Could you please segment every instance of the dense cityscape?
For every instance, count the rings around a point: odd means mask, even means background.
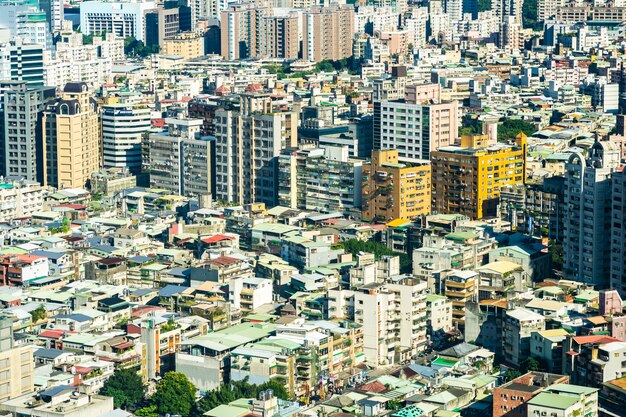
[[[618,417],[626,415],[626,4],[625,0],[0,0],[0,417]]]

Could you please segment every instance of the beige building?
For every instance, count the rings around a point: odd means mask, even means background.
[[[186,59],[191,59],[203,56],[204,54],[204,38],[193,32],[184,32],[163,41],[163,54],[168,55],[177,55],[182,56]]]
[[[362,216],[364,220],[376,222],[387,222],[397,219],[414,219],[420,216],[429,214],[431,209],[431,170],[429,161],[413,159],[399,162],[397,149],[389,150],[373,151],[371,161],[363,164],[362,169]]]
[[[84,188],[92,173],[100,169],[101,157],[100,130],[98,118],[97,104],[90,94],[87,84],[83,82],[74,82],[66,84],[60,98],[46,108],[44,115],[44,136],[43,140],[46,145],[44,155],[45,177],[44,185],[60,188]]]
[[[298,59],[300,46],[300,19],[298,13],[292,12],[282,15],[277,15],[262,2],[252,2],[233,5],[221,13],[221,50],[223,58],[232,60],[252,57]]]
[[[352,55],[352,41],[354,34],[354,9],[352,5],[333,5],[324,7],[320,6],[310,8],[303,13],[303,23],[302,27],[303,39],[302,55],[304,60],[319,62],[325,60],[340,60],[348,57]]]
[[[28,346],[14,347],[12,329],[13,322],[11,316],[4,316],[0,318],[0,403],[8,400],[33,391],[34,371],[32,349]]]

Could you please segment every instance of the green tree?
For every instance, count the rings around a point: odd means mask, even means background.
[[[540,362],[531,356],[529,356],[520,363],[520,369],[522,373],[526,373],[530,371],[538,371],[540,368]]]
[[[47,317],[47,313],[45,307],[41,305],[35,309],[30,313],[31,315],[32,322],[35,323],[45,319]]]
[[[538,10],[537,0],[524,0],[523,6],[522,17],[523,28],[531,28],[534,30],[542,30],[542,24],[537,22],[537,8]]]
[[[156,406],[156,411],[160,414],[178,414],[184,416],[189,416],[195,405],[195,400],[196,388],[188,379],[184,374],[177,372],[169,372],[157,383],[156,391],[151,400],[152,405]]]
[[[153,405],[147,407],[145,407],[138,410],[133,413],[138,417],[159,417],[159,415],[157,411],[157,407]]]
[[[482,133],[483,123],[476,115],[470,114],[466,114],[462,119],[461,127],[459,129],[459,135],[467,135],[480,134]]]
[[[519,377],[520,376],[522,375],[519,371],[511,369],[510,369],[504,374],[504,378],[507,382]]]
[[[492,9],[492,5],[491,0],[478,0],[478,12],[480,12],[487,11]]]
[[[270,389],[273,390],[275,396],[280,399],[289,400],[289,394],[284,385],[278,381],[272,380],[260,385],[249,384],[247,378],[239,381],[231,381],[231,385],[221,385],[218,389],[207,392],[196,404],[195,414],[200,415],[220,405],[229,403],[240,398],[257,398],[260,392]]]
[[[505,119],[498,127],[498,141],[507,141],[515,138],[518,134],[522,132],[528,136],[530,136],[536,132],[537,130],[534,125],[519,119]]]
[[[563,247],[561,244],[554,242],[556,241],[551,241],[549,247],[549,251],[551,255],[552,264],[552,268],[557,271],[563,271],[563,260],[564,256]]]
[[[132,36],[125,38],[124,43],[124,51],[126,55],[144,57],[146,57],[154,53],[159,53],[159,46],[157,45],[146,46],[143,42],[136,39],[136,38]]]
[[[333,72],[335,69],[334,65],[333,67],[333,62],[329,60],[325,60],[316,64],[316,70],[319,72]]]
[[[401,273],[410,273],[412,269],[411,259],[407,254],[403,253],[395,252],[384,245],[373,241],[363,241],[356,239],[350,239],[341,243],[341,245],[347,253],[351,253],[354,257],[360,252],[366,252],[374,254],[377,260],[383,256],[400,256],[400,265]]]
[[[100,392],[103,395],[113,397],[115,408],[121,408],[125,410],[131,408],[135,408],[145,399],[146,390],[141,377],[135,371],[128,369],[115,370],[115,372],[104,384]]]
[[[264,383],[256,387],[257,394],[255,397],[261,392],[270,389],[273,391],[274,396],[280,399],[285,400],[289,400],[289,393],[283,384],[278,381],[274,380],[269,381]]]

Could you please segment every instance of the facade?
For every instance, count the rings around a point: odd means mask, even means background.
[[[503,328],[503,345],[504,357],[506,361],[518,367],[521,362],[530,355],[530,342],[532,333],[545,330],[545,320],[543,316],[528,310],[520,308],[506,312]]]
[[[590,387],[600,388],[603,383],[621,377],[626,371],[626,364],[623,359],[626,354],[626,342],[622,342],[613,337],[600,335],[590,335],[588,336],[570,336],[565,339],[563,345],[563,372],[569,374],[573,383]]]
[[[38,44],[26,44],[19,38],[4,44],[0,45],[0,79],[16,81],[25,81],[28,86],[44,86],[44,50],[45,46]]]
[[[143,137],[151,127],[150,120],[150,110],[146,105],[129,103],[116,103],[102,106],[101,111],[103,154],[103,163],[105,168],[128,169],[132,174],[137,174],[141,171],[142,161],[142,151],[141,146]]]
[[[286,9],[285,13],[279,12],[279,9],[272,9],[262,2],[249,2],[232,5],[221,12],[221,53],[224,58],[233,60],[248,57],[297,59],[300,51],[301,23],[300,13]]]
[[[146,382],[155,378],[160,375],[164,375],[166,371],[173,369],[174,355],[179,351],[181,339],[181,328],[175,328],[169,323],[159,323],[153,319],[147,319],[141,322],[140,333],[140,338],[142,345],[142,349],[140,374]]]
[[[426,104],[416,95],[417,103],[409,100],[395,101],[383,101],[374,103],[374,149],[380,150],[389,149],[398,149],[399,158],[429,159],[432,152],[440,148],[454,144],[458,133],[458,105],[457,101],[445,102],[435,102],[427,100]]]
[[[517,146],[500,144],[484,148],[450,146],[442,148],[432,153],[432,211],[442,214],[451,213],[459,213],[474,218],[494,217],[497,213],[497,209],[499,202],[500,188],[506,185],[525,183],[525,171],[526,137],[522,134],[517,139]],[[466,136],[462,141],[468,144],[472,143],[475,138]]]
[[[452,330],[453,328],[452,312],[453,308],[451,300],[444,296],[432,294],[428,294],[426,298],[428,313],[428,325],[429,331],[433,334],[440,332],[444,333]]]
[[[138,40],[145,41],[145,14],[147,11],[155,8],[154,2],[117,2],[87,1],[80,4],[80,25],[82,33],[88,35],[92,34],[113,33],[120,38],[134,37]]]
[[[156,45],[162,47],[166,39],[173,37],[179,33],[180,29],[180,20],[179,8],[159,8],[145,12],[145,17],[146,23],[145,32],[146,30],[145,44],[148,46],[152,46]]]
[[[164,40],[162,49],[162,53],[168,55],[178,55],[183,57],[186,59],[191,59],[200,57],[204,55],[204,38],[194,32],[184,32]]]
[[[277,160],[282,149],[297,146],[297,114],[293,112],[278,112],[273,109],[269,93],[246,93],[241,96],[241,107],[239,111],[227,110],[219,110],[215,112],[216,138],[216,199],[241,204],[257,202],[272,206],[277,205]]]
[[[13,317],[7,315],[0,317],[0,368],[2,371],[0,374],[0,402],[15,398],[33,391],[34,387],[34,365],[32,349],[28,346],[14,346],[13,333]]]
[[[458,328],[463,328],[465,324],[465,309],[468,302],[473,300],[477,300],[478,296],[479,277],[478,273],[471,271],[466,271],[454,270],[445,278],[444,285],[444,294],[452,303],[452,316],[453,324]]]
[[[2,153],[2,161],[0,161],[0,171],[3,176],[18,176],[30,181],[37,181],[42,182],[43,177],[42,120],[40,114],[48,101],[54,98],[55,94],[54,88],[29,86],[26,80],[13,82],[2,83],[1,87],[4,91],[2,98],[1,125],[3,129],[0,139],[0,149]]]
[[[229,280],[229,299],[232,309],[237,310],[241,310],[243,314],[249,314],[263,305],[272,303],[273,297],[273,293],[272,280],[261,278],[240,276]]]
[[[619,164],[619,152],[611,142],[595,142],[589,151],[587,158],[578,153],[571,155],[566,167],[564,201],[566,205],[564,224],[564,239],[563,243],[564,257],[563,271],[566,278],[598,286],[600,288],[608,286],[610,281],[611,253],[610,249],[611,240],[607,238],[607,232],[611,230],[611,176]]]
[[[325,60],[340,60],[348,57],[352,55],[352,39],[354,35],[354,9],[352,5],[339,6],[338,4],[326,7],[311,7],[303,12],[303,17],[302,31],[303,35],[302,50],[302,56],[304,60],[315,62],[319,62]]]
[[[598,417],[598,389],[584,386],[565,384],[556,384],[551,386],[530,400],[527,405],[528,415],[548,415],[556,417],[583,416]]]
[[[272,14],[270,10],[267,6],[261,4],[257,5],[252,2],[231,5],[228,9],[221,12],[221,53],[224,58],[231,60],[240,59],[257,56],[260,31],[261,22],[264,16]]]
[[[46,169],[45,173],[44,184],[58,188],[84,188],[93,173],[100,168],[101,156],[100,133],[97,106],[86,83],[67,83],[64,88],[60,98],[46,108],[44,114],[44,121],[45,165]]]
[[[44,202],[45,190],[38,183],[22,180],[18,181],[6,181],[0,184],[0,222],[7,222],[16,218],[28,216],[37,211],[41,211]]]
[[[611,288],[618,290],[621,295],[626,295],[626,265],[625,261],[626,257],[626,171],[622,169],[621,172],[616,172],[612,177],[612,190],[611,211],[613,219],[611,226],[611,239],[610,284]]]
[[[504,384],[497,387],[493,390],[493,402],[491,415],[494,417],[525,417],[537,414],[529,414],[528,406],[528,402],[551,386],[559,384],[567,384],[569,380],[568,376],[535,372],[530,372]]]
[[[397,219],[413,219],[419,216],[429,214],[431,210],[430,201],[431,186],[430,163],[426,160],[413,160],[399,161],[399,154],[397,150],[373,151],[371,161],[363,164],[363,176],[362,215],[364,220],[386,222]]]
[[[363,327],[363,350],[367,362],[373,366],[395,363],[405,361],[425,349],[427,340],[426,333],[427,312],[426,291],[427,285],[425,281],[419,281],[409,277],[399,276],[387,284],[380,284],[374,283],[365,285],[352,293],[348,298],[353,298],[354,308],[354,321]]]
[[[166,122],[168,126],[168,132],[150,134],[148,141],[150,149],[149,155],[150,187],[165,189],[177,195],[195,196],[208,195],[214,195],[215,187],[213,180],[215,176],[215,162],[214,157],[215,143],[214,138],[209,136],[201,137],[200,132],[202,124],[202,119],[181,119],[167,118]]]
[[[278,158],[278,205],[312,211],[341,212],[345,215],[358,217],[360,213],[362,186],[362,162],[348,159],[347,147],[327,147],[323,149],[284,150]]]
[[[547,371],[553,373],[562,373],[563,342],[569,334],[565,329],[550,329],[532,333],[530,341],[530,355],[535,358],[538,358],[546,364]]]

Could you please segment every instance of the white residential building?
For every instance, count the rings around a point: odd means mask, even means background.
[[[571,155],[566,166],[564,193],[564,239],[563,243],[564,257],[563,271],[566,278],[597,286],[601,288],[609,286],[611,253],[610,248],[610,239],[607,235],[611,229],[611,176],[620,163],[620,152],[613,142],[595,142],[589,151],[586,158],[580,152]]]
[[[298,115],[294,112],[282,112],[274,111],[269,93],[248,93],[241,96],[241,110],[237,112],[228,110],[219,110],[215,112],[216,160],[216,199],[241,204],[247,204],[261,201],[269,206],[276,206],[278,197],[275,175],[278,157],[282,149],[296,146]]]
[[[142,139],[144,135],[151,128],[150,115],[150,110],[147,105],[122,102],[112,104],[102,105],[101,110],[103,153],[104,168],[118,168],[127,169],[132,173],[136,174],[141,171],[142,163]]]
[[[505,360],[510,363],[519,366],[522,361],[530,355],[530,341],[532,333],[545,330],[545,319],[543,316],[523,308],[519,308],[506,312],[503,328],[503,351]]]
[[[204,137],[199,136],[203,121],[202,119],[179,119],[169,118],[165,120],[168,125],[168,132],[150,134],[149,139],[149,157],[150,183],[151,187],[166,189],[177,195],[195,196],[212,194],[214,173],[213,168],[213,160],[214,138],[210,136]]]
[[[5,182],[0,182],[0,221],[9,221],[13,219],[30,215],[35,212],[42,210],[44,199],[46,192],[42,186],[35,182],[21,181],[7,181]]]
[[[237,276],[230,279],[229,286],[229,300],[232,308],[236,310],[240,310],[245,314],[252,312],[263,305],[272,303],[273,299],[273,293],[272,280],[263,278]]]
[[[87,1],[80,4],[80,25],[82,33],[88,35],[93,34],[112,33],[121,38],[133,37],[141,41],[145,41],[145,11],[155,8],[155,3],[151,1],[145,2],[115,2],[93,1]]]
[[[454,144],[458,134],[458,105],[456,101],[446,103],[440,102],[431,102],[427,104],[419,103],[412,103],[403,101],[383,101],[374,103],[374,149],[398,149],[398,156],[402,159],[430,159],[430,153],[438,148]]]
[[[363,349],[367,362],[374,367],[384,364],[390,364],[405,361],[425,349],[427,340],[426,333],[427,314],[426,293],[427,284],[423,281],[419,281],[410,276],[397,276],[391,278],[387,284],[372,284],[366,285],[353,292],[349,291],[335,292],[337,296],[353,298],[354,321],[362,326],[363,336]]]

